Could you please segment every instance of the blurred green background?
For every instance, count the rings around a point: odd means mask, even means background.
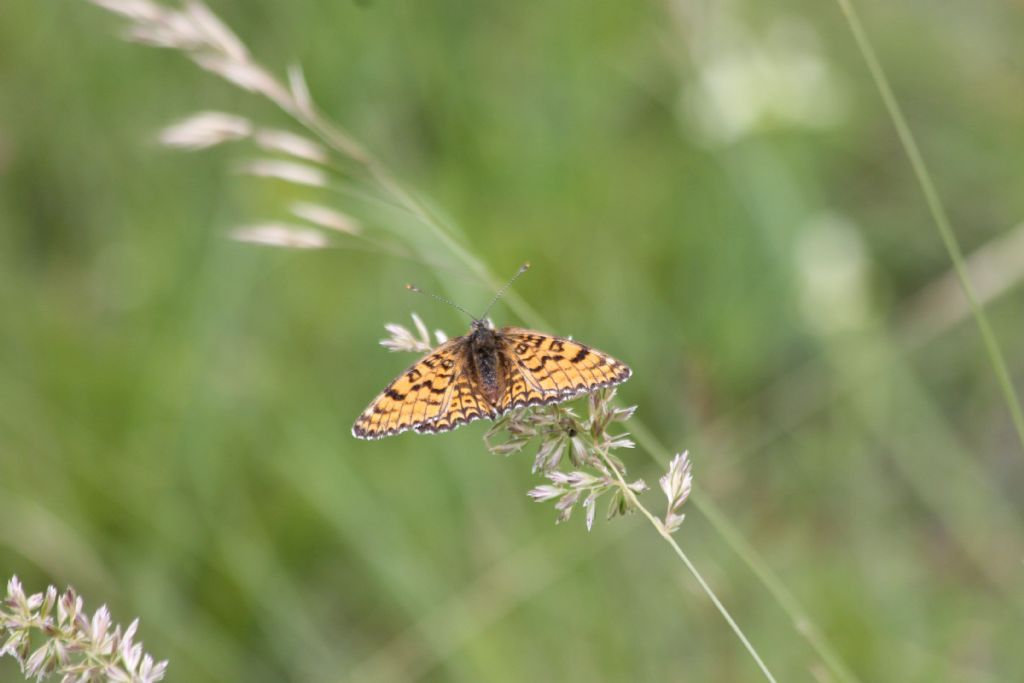
[[[93,609],[107,602],[122,623],[139,615],[147,650],[170,660],[169,681],[758,681],[753,662],[665,544],[636,516],[584,531],[581,518],[556,528],[552,506],[529,503],[531,453],[499,458],[484,451],[479,422],[449,435],[357,442],[348,433],[355,415],[411,359],[379,348],[385,322],[407,323],[412,310],[452,335],[467,327],[459,313],[401,289],[410,280],[478,311],[494,292],[420,225],[337,192],[318,193],[233,172],[257,153],[242,144],[182,155],[154,143],[160,128],[197,110],[225,110],[284,127],[288,120],[256,96],[238,91],[174,54],[118,41],[120,20],[84,2],[13,0],[0,9],[0,572],[20,575],[29,590],[72,583]],[[526,259],[535,266],[514,288],[558,334],[572,334],[629,362],[636,375],[619,393],[663,444],[692,454],[696,488],[764,559],[755,566],[777,574],[858,681],[1004,681],[1024,679],[1024,508],[1024,457],[981,339],[950,276],[949,259],[842,14],[835,2],[647,2],[218,2],[211,5],[275,71],[299,60],[319,104],[454,225],[468,251],[502,280]],[[858,4],[948,208],[1020,390],[1024,373],[1024,191],[1024,16],[1020,2],[864,2]],[[678,538],[781,681],[840,681],[706,514],[692,504]],[[318,251],[276,250],[228,240],[232,226],[276,216],[290,202],[311,197],[361,219],[372,242]],[[663,466],[642,449],[626,454],[630,471],[654,485]],[[524,324],[504,303],[492,314],[497,324]],[[21,678],[10,660],[0,663],[0,679]],[[645,499],[661,510],[657,487]]]

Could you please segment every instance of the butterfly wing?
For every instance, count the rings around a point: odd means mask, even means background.
[[[355,437],[365,439],[376,439],[404,432],[411,428],[420,431],[422,427],[435,421],[439,416],[448,414],[456,399],[456,390],[462,383],[460,379],[465,367],[466,337],[457,337],[446,342],[411,366],[388,385],[371,403],[355,422],[351,431]]]
[[[527,329],[508,327],[501,329],[499,336],[503,343],[506,356],[512,360],[505,391],[497,407],[501,413],[516,407],[560,402],[605,387],[617,385],[629,379],[632,373],[628,366],[607,354],[575,341]]]
[[[497,335],[505,361],[501,367],[505,390],[493,406],[474,385],[467,361],[470,351],[468,337],[458,337],[443,344],[413,365],[391,382],[358,418],[352,429],[353,436],[364,439],[376,439],[413,429],[420,433],[444,432],[481,418],[495,418],[513,408],[559,402],[605,387],[614,386],[628,379],[633,373],[628,366],[605,353],[571,340],[521,328],[503,328]]]
[[[415,429],[419,433],[437,433],[449,431],[457,427],[482,418],[496,419],[501,411],[491,405],[473,385],[468,372],[464,372],[456,380],[449,400],[435,419],[416,425]]]

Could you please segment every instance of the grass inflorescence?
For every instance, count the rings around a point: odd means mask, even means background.
[[[137,619],[124,628],[114,623],[106,606],[100,607],[91,617],[85,612],[82,598],[70,587],[61,592],[51,585],[44,593],[26,594],[17,576],[8,580],[6,596],[0,608],[0,656],[9,655],[17,661],[25,677],[40,681],[59,675],[62,683],[154,683],[163,679],[168,665],[167,661],[157,661],[143,650],[143,644],[134,642],[139,623]]]

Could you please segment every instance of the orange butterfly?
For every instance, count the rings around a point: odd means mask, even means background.
[[[351,431],[356,438],[376,439],[413,429],[419,433],[444,432],[481,418],[495,419],[514,408],[562,402],[604,387],[614,386],[627,380],[633,373],[628,366],[606,354],[571,340],[517,327],[491,328],[485,320],[486,312],[479,319],[474,318],[469,333],[443,343],[392,381],[358,418]],[[492,301],[488,311],[509,286],[510,281]],[[525,263],[512,282],[530,266]]]

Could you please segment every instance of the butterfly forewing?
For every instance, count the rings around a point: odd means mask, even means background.
[[[510,373],[499,409],[503,412],[516,407],[557,402],[626,381],[631,375],[631,369],[625,364],[602,352],[575,341],[526,329],[507,327],[499,331],[506,353],[511,358],[514,371]]]
[[[465,366],[466,337],[457,337],[446,342],[403,372],[377,396],[357,420],[352,429],[353,435],[359,438],[374,439],[399,433],[434,420],[451,409],[454,391]]]

